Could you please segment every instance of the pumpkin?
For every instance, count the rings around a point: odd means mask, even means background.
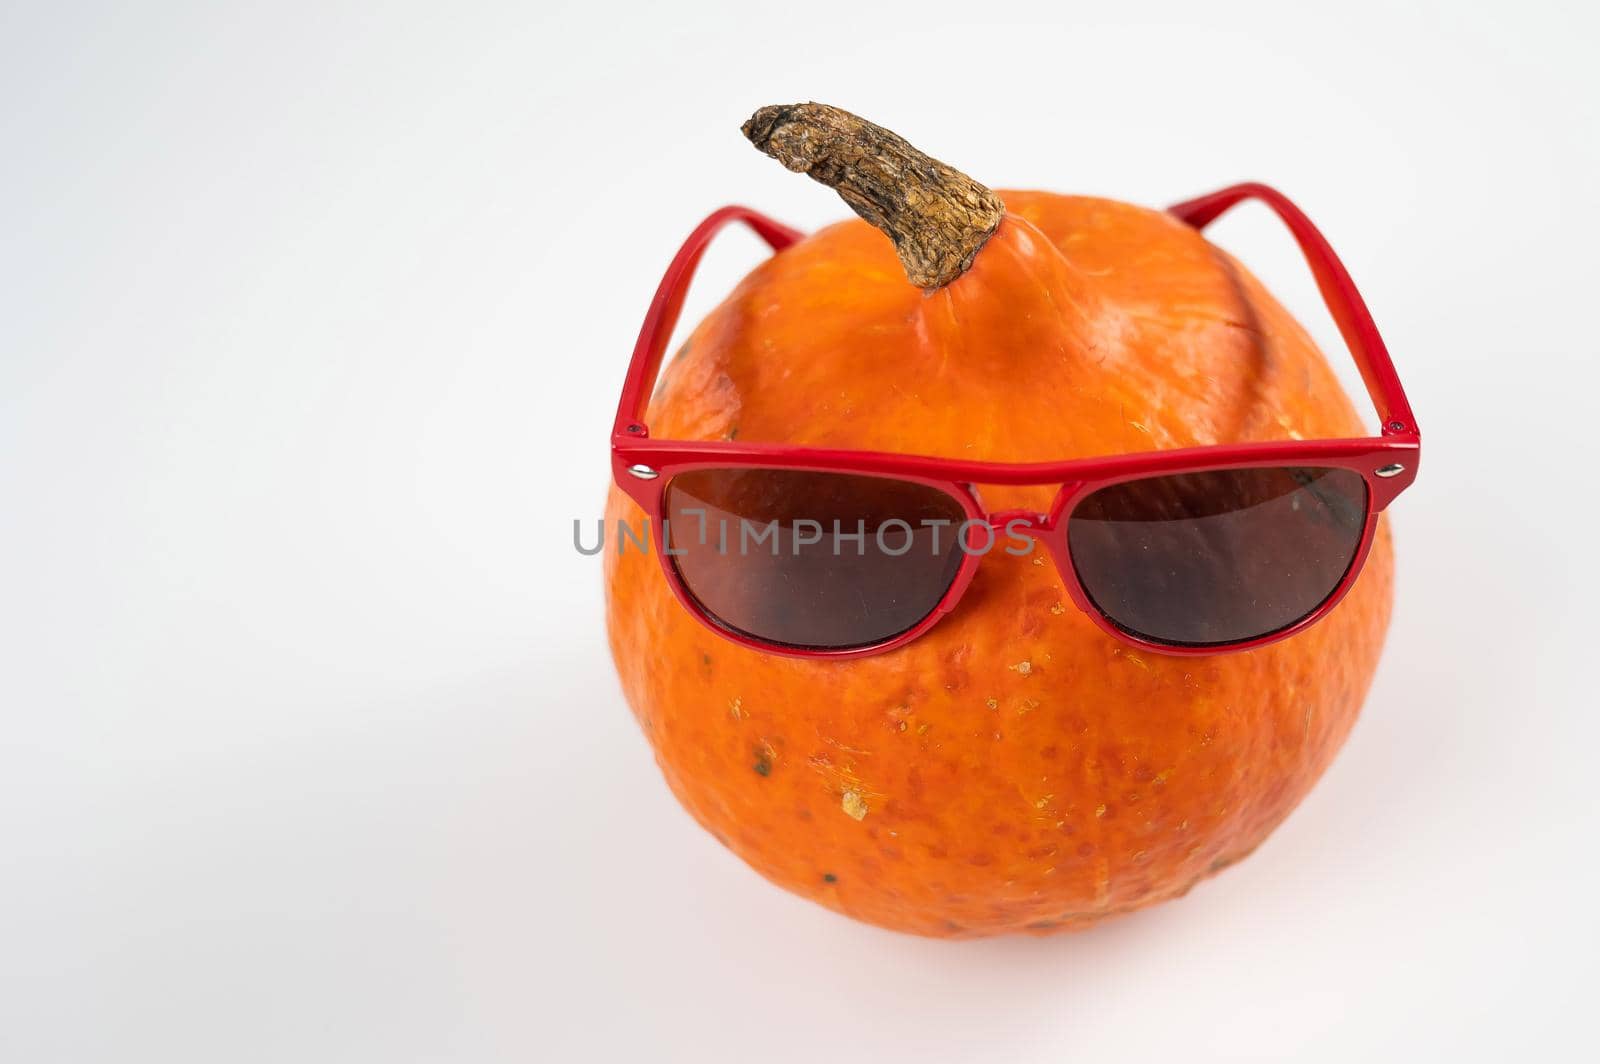
[[[626,697],[675,796],[701,825],[767,879],[836,911],[883,927],[941,938],[1071,930],[1172,897],[1251,852],[1309,791],[1349,733],[1376,667],[1391,610],[1393,561],[1389,530],[1382,526],[1359,582],[1327,618],[1292,638],[1251,651],[1185,658],[1137,650],[1105,634],[1069,603],[1044,552],[988,555],[958,608],[922,637],[890,653],[840,660],[769,655],[718,637],[676,602],[654,557],[609,546],[604,565],[610,643]],[[839,189],[867,220],[835,223],[764,261],[691,334],[650,403],[654,437],[762,441],[1024,462],[1239,441],[1364,435],[1356,413],[1309,335],[1236,259],[1166,213],[1100,198],[1001,189],[1002,218],[979,234],[963,177],[878,127],[819,104],[760,110],[744,131],[771,155]],[[1054,488],[978,486],[989,509],[1047,510]],[[606,527],[644,519],[633,503],[613,486]]]

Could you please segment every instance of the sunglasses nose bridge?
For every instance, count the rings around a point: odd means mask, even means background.
[[[987,515],[988,522],[993,530],[1000,535],[1012,533],[1037,539],[1045,539],[1054,529],[1054,523],[1049,515],[1041,512],[1023,509],[1005,509]]]

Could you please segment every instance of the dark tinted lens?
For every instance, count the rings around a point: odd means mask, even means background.
[[[1201,646],[1252,640],[1290,626],[1310,615],[1329,598],[1350,568],[1363,536],[1367,513],[1367,490],[1362,476],[1344,469],[1298,467],[1228,470],[1151,478],[1109,486],[1088,496],[1073,510],[1067,527],[1071,556],[1081,584],[1098,609],[1122,629],[1156,642]]]
[[[713,619],[729,629],[768,642],[810,649],[845,649],[880,643],[910,629],[931,614],[959,571],[958,531],[966,516],[960,503],[945,492],[919,484],[874,477],[788,470],[715,469],[679,474],[667,485],[665,503],[669,548],[678,554],[671,559],[691,595]]]

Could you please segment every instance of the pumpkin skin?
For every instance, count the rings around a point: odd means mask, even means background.
[[[988,554],[958,608],[920,638],[892,652],[840,661],[762,654],[716,636],[676,602],[654,557],[606,543],[605,574],[610,642],[625,694],[675,795],[705,828],[768,879],[846,915],[899,931],[942,937],[1070,930],[1177,895],[1253,850],[1307,793],[1349,733],[1376,668],[1392,605],[1393,561],[1389,530],[1382,522],[1361,577],[1339,606],[1302,634],[1252,651],[1187,658],[1140,651],[1103,633],[1068,600],[1048,552]],[[1217,443],[1366,435],[1349,400],[1308,335],[1244,267],[1168,214],[1101,199],[1007,190],[1007,216],[963,277],[930,293],[909,285],[886,237],[857,219],[826,228],[759,265],[696,330],[668,368],[648,414],[653,437],[774,442],[1028,462]],[[978,486],[985,508],[1048,510],[1055,488]],[[613,485],[606,527],[644,517]]]

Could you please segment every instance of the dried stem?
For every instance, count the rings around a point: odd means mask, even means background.
[[[834,189],[858,215],[890,236],[910,282],[927,290],[947,285],[963,274],[1000,222],[1005,207],[996,194],[964,174],[928,156],[892,132],[835,107],[816,103],[761,107],[741,129],[755,146],[793,171],[801,172]]]

